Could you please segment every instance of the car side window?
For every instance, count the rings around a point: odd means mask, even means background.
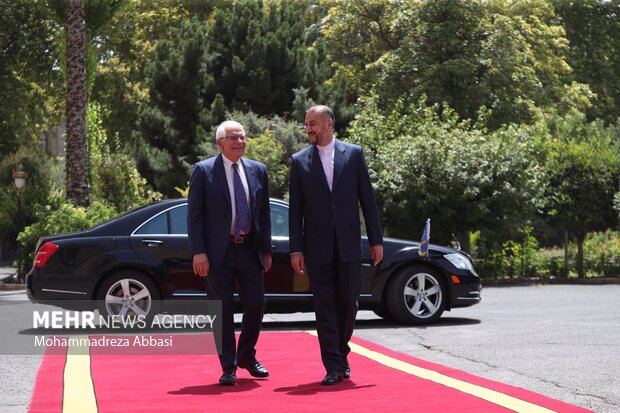
[[[150,220],[137,231],[136,234],[148,234],[152,235],[157,234],[168,234],[168,222],[167,213],[163,213]]]
[[[145,235],[167,235],[171,234],[176,235],[187,235],[187,205],[181,205],[158,215],[139,228],[136,234]]]
[[[170,223],[170,234],[187,234],[187,207],[188,206],[184,205],[173,209],[169,211]]]
[[[272,230],[272,236],[278,236],[287,237],[289,236],[288,221],[288,208],[275,204],[271,204],[270,208],[271,212]]]

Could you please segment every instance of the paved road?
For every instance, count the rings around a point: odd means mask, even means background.
[[[404,327],[388,323],[367,312],[362,312],[357,323],[356,336],[416,357],[465,371],[472,374],[530,390],[560,400],[602,413],[620,413],[620,285],[539,285],[532,286],[488,287],[483,289],[483,301],[478,305],[445,313],[438,324],[426,327]],[[293,320],[294,315],[268,315],[273,320]],[[267,328],[286,328],[287,323],[266,323]]]
[[[484,288],[482,304],[469,308],[455,310],[444,315],[438,324],[426,327],[408,327],[396,325],[380,319],[369,312],[360,312],[356,336],[416,357],[466,371],[472,374],[530,390],[602,413],[620,412],[620,285],[545,285],[547,286],[492,287]],[[25,412],[29,402],[36,372],[40,363],[40,355],[0,356],[0,388],[3,392],[0,404],[0,412]],[[29,311],[24,294],[0,294],[0,343],[3,349],[12,348],[25,337],[17,333],[15,321],[24,310]],[[282,315],[268,314],[264,324],[264,330],[301,330],[314,328],[312,313],[298,313]]]

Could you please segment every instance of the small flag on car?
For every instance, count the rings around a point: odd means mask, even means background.
[[[430,236],[430,219],[427,219],[422,235],[421,240],[419,246],[419,252],[420,256],[426,257],[428,253]]]

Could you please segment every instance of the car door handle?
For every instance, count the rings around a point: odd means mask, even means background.
[[[153,240],[146,239],[142,240],[142,243],[149,247],[158,247],[162,245],[163,243],[163,241],[159,240]]]

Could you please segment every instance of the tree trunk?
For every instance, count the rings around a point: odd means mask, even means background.
[[[577,238],[577,266],[578,278],[585,278],[584,267],[584,263],[583,244],[585,237],[580,235]]]
[[[562,277],[567,278],[570,271],[569,270],[569,235],[568,230],[564,230],[564,267]]]
[[[66,196],[77,205],[88,206],[90,202],[89,195],[90,190],[89,186],[88,153],[86,123],[86,106],[87,102],[86,91],[85,42],[85,26],[83,0],[67,0],[66,28],[67,42],[66,62],[67,70],[67,93],[66,110],[67,128],[66,151]]]

